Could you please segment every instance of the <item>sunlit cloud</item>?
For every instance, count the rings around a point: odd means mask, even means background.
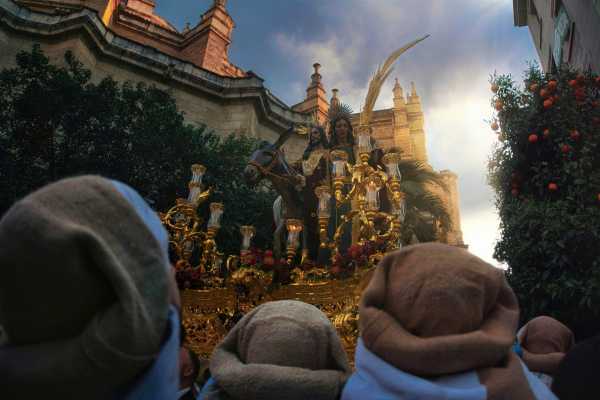
[[[494,210],[482,210],[468,213],[462,217],[462,222],[464,239],[469,245],[469,250],[487,262],[497,267],[505,269],[506,265],[498,262],[493,257],[493,245],[490,249],[490,243],[495,243],[499,238],[497,229],[499,222],[498,216]]]

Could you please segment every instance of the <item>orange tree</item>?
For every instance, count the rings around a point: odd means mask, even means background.
[[[523,87],[518,85],[507,75],[492,77],[492,105],[497,113],[491,129],[497,130],[499,138],[489,162],[489,180],[496,193],[496,204],[499,212],[501,236],[495,247],[495,257],[508,265],[507,276],[520,301],[523,321],[541,314],[551,315],[570,325],[580,338],[600,332],[600,245],[600,78],[590,72],[584,73],[563,68],[555,74],[545,74],[532,65],[526,73]]]

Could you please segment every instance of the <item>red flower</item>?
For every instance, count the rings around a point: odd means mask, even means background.
[[[339,265],[335,264],[331,266],[330,271],[333,275],[339,275],[342,271],[341,267]]]
[[[576,140],[578,140],[579,139],[581,135],[580,134],[577,130],[572,130],[570,133],[570,135],[571,139]]]
[[[245,253],[247,254],[242,255],[241,260],[243,265],[252,266],[256,264],[257,260],[257,258],[255,254],[249,253]]]
[[[190,276],[192,279],[193,280],[199,280],[201,277],[201,272],[200,268],[196,268],[198,269],[194,269],[191,273]]]
[[[363,248],[362,250],[361,246],[355,244],[355,245],[350,246],[349,250],[348,248],[348,252],[349,256],[353,259],[356,259],[361,256]]]
[[[273,256],[271,254],[270,256],[266,255],[265,256],[263,259],[263,266],[268,267],[273,267],[275,264],[275,260]]]
[[[530,136],[529,134],[528,141],[531,143],[536,143],[538,140],[538,135],[536,134],[531,134]]]
[[[553,104],[553,100],[551,99],[546,99],[543,103],[544,108],[549,109]]]
[[[260,258],[261,257],[263,252],[262,249],[254,247],[250,250],[252,254],[256,256],[256,258]]]
[[[558,187],[556,183],[551,182],[551,183],[548,184],[548,190],[553,191],[559,190],[558,189]]]
[[[562,153],[566,154],[570,152],[571,151],[571,147],[567,144],[563,144],[561,147],[561,149]]]

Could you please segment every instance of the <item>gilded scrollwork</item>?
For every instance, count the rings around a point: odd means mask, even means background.
[[[273,290],[269,287],[271,282],[270,274],[249,268],[245,268],[235,271],[231,278],[232,285],[226,288],[203,290],[186,290],[182,292],[183,310],[183,321],[187,334],[187,344],[201,355],[209,356],[215,346],[223,339],[227,332],[243,315],[261,303],[272,300],[294,299],[314,305],[323,311],[336,327],[350,360],[352,361],[358,335],[358,302],[360,295],[361,282],[363,274],[344,280],[334,280],[308,281],[313,276],[320,276],[324,271],[304,271],[299,282],[283,285]]]

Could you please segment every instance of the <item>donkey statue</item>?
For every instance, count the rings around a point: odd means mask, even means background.
[[[305,227],[306,212],[301,194],[301,189],[305,182],[304,177],[288,164],[280,148],[287,141],[294,131],[295,127],[293,125],[286,133],[282,134],[274,144],[264,141],[252,155],[244,171],[245,180],[250,184],[256,185],[263,179],[268,179],[279,194],[273,205],[273,215],[276,228],[274,234],[273,248],[274,256],[278,259],[285,256],[285,219],[300,219]],[[302,246],[303,254],[306,254],[307,244],[306,235],[302,234]]]

